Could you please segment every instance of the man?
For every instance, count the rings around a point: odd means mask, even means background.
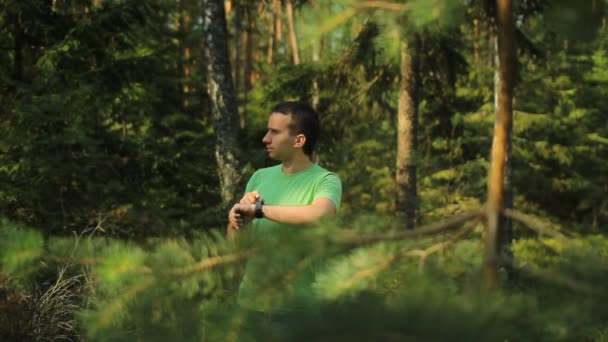
[[[267,241],[271,240],[283,231],[290,230],[296,232],[315,222],[335,216],[340,205],[342,188],[341,183],[337,175],[324,169],[312,161],[314,148],[319,136],[320,127],[318,115],[313,108],[303,102],[283,102],[273,107],[268,122],[268,131],[262,140],[271,159],[282,161],[279,165],[258,170],[253,174],[246,187],[245,195],[229,212],[228,235],[234,238],[240,229],[251,229],[255,238]],[[259,259],[253,258],[247,263],[245,275],[239,290],[239,303],[245,307],[257,312],[266,312],[274,307],[259,297],[260,283],[254,278],[268,266]],[[274,260],[279,263],[285,260]]]
[[[283,162],[276,166],[257,170],[248,182],[245,193],[240,202],[234,205],[228,215],[229,222],[228,229],[229,236],[234,236],[239,229],[251,223],[256,235],[272,234],[273,230],[288,227],[299,227],[335,216],[341,201],[341,184],[337,175],[313,163],[312,158],[314,148],[319,136],[320,126],[317,113],[308,105],[302,102],[283,102],[273,107],[268,122],[268,130],[263,140],[270,158]],[[259,199],[263,201],[263,205],[258,204],[257,215],[255,202]]]

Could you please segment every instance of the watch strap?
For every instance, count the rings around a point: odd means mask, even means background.
[[[262,207],[264,203],[259,197],[255,202],[255,218],[263,218],[264,216],[263,212]]]

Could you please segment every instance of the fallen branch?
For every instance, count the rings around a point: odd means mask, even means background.
[[[386,1],[363,1],[345,9],[344,10],[328,20],[318,29],[317,35],[320,36],[332,30],[345,22],[363,10],[368,9],[382,9],[397,12],[402,12],[410,9],[409,4],[403,4]]]

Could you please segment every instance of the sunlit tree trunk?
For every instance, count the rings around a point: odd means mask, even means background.
[[[418,51],[419,39],[415,34],[411,46],[404,39],[401,43],[400,55],[401,59],[401,75],[399,91],[397,137],[396,180],[396,214],[405,217],[405,229],[413,229],[415,225],[415,220],[417,201],[416,174],[416,163],[415,158],[417,146],[417,93]]]
[[[298,45],[297,37],[295,29],[294,20],[293,5],[292,0],[286,0],[286,11],[289,30],[289,39],[292,52],[293,62],[296,65],[300,64],[300,59]]]
[[[282,19],[282,4],[281,0],[273,0],[273,9],[275,24],[275,44],[281,44],[282,40],[283,40]]]
[[[205,43],[205,56],[207,60],[207,69],[208,79],[207,86],[214,119],[214,127],[216,138],[216,158],[218,165],[222,200],[225,207],[234,202],[239,180],[239,165],[237,140],[239,131],[239,117],[229,59],[229,52],[227,42],[227,31],[224,4],[223,0],[203,0],[204,18],[203,31]]]
[[[505,186],[504,182],[506,171],[510,128],[512,124],[515,57],[514,26],[512,0],[497,0],[497,25],[499,68],[500,78],[494,135],[491,153],[491,161],[488,178],[488,196],[486,206],[485,253],[484,252],[483,278],[485,288],[495,288],[497,280],[497,273],[500,261],[501,241],[502,233],[501,210],[504,204]]]
[[[512,153],[511,149],[512,119],[507,126],[507,138],[504,183],[504,196],[502,208],[507,209],[512,209],[513,205],[513,192],[511,179],[512,171]],[[499,237],[501,250],[504,250],[505,255],[510,258],[512,255],[511,248],[511,244],[513,237],[513,231],[512,220],[505,216],[501,216],[501,232]],[[500,71],[500,62],[498,44],[498,36],[495,39],[495,72],[494,76],[495,86],[494,94],[495,100],[495,112],[498,112],[500,104],[501,85],[502,81]],[[510,279],[512,276],[512,266],[510,262],[506,263],[509,277]],[[513,97],[510,101],[513,102]]]

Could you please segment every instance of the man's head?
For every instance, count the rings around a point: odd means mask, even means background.
[[[266,145],[271,158],[279,160],[285,160],[290,158],[300,150],[311,159],[320,131],[320,126],[317,112],[309,105],[303,102],[290,101],[280,103],[273,108],[268,122],[268,131],[262,140]]]

